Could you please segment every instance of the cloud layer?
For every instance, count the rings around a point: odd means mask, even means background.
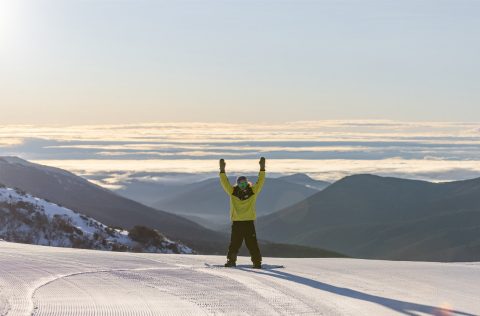
[[[159,173],[178,172],[211,175],[217,172],[217,160],[224,157],[228,162],[228,168],[233,172],[253,172],[257,170],[256,159],[263,155],[268,158],[269,171],[278,174],[304,172],[316,178],[332,181],[349,174],[358,173],[371,173],[437,181],[445,181],[480,176],[480,124],[456,122],[419,122],[363,121],[303,121],[278,124],[172,123],[120,125],[36,127],[32,126],[4,126],[0,128],[0,155],[16,155],[22,158],[60,167],[90,177],[101,174],[108,175],[110,184],[114,185],[111,174],[123,175],[117,181],[125,181],[125,175],[142,172]]]

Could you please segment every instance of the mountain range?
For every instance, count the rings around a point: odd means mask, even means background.
[[[0,157],[0,182],[11,188],[17,188],[34,196],[67,208],[92,218],[108,226],[129,231],[136,226],[143,226],[155,229],[170,240],[182,243],[199,253],[208,254],[224,254],[228,247],[229,237],[228,233],[211,230],[183,217],[164,211],[155,209],[121,196],[72,173],[61,169],[32,163],[17,157]],[[304,257],[342,257],[342,255],[332,251],[306,246],[276,243],[262,240],[259,241],[263,256]],[[240,254],[247,254],[244,247]]]
[[[163,193],[166,190],[159,191],[158,195],[158,201],[152,204],[152,207],[165,210],[183,216],[201,224],[206,227],[216,230],[220,230],[230,223],[229,210],[229,199],[219,184],[219,177],[189,184],[177,185]],[[269,214],[301,201],[310,196],[327,187],[330,183],[313,179],[304,174],[296,174],[278,178],[267,178],[268,185],[265,185],[260,196],[257,201],[257,215],[260,216]],[[257,176],[252,176],[247,178],[253,183],[257,181]],[[233,185],[235,182],[236,178],[230,176],[229,179]]]
[[[151,208],[134,201],[127,199],[71,173],[61,169],[35,164],[16,157],[0,157],[0,183],[12,188],[18,188],[35,196],[61,205],[95,219],[109,226],[129,229],[137,225],[144,225],[158,230],[173,240],[180,241],[201,252],[213,252],[219,249],[225,248],[225,238],[223,234],[207,229],[197,223],[167,212]]]
[[[442,261],[465,261],[480,260],[480,178],[468,180],[440,183],[377,176],[365,174],[345,177],[319,192],[296,204],[258,219],[257,224],[257,233],[268,240],[331,249],[354,257],[384,259]]]
[[[352,257],[378,259],[434,261],[469,261],[480,260],[480,178],[460,181],[437,183],[364,174],[345,177],[320,191],[304,191],[308,196],[277,211],[258,217],[256,225],[263,256],[281,256],[314,257],[346,255]],[[95,219],[109,226],[128,230],[139,224],[156,229],[171,240],[180,242],[200,253],[223,254],[229,242],[228,233],[211,230],[181,216],[152,208],[118,195],[64,170],[34,164],[15,157],[2,157],[0,161],[0,182],[12,188],[18,188],[40,198],[48,200]],[[228,203],[228,198],[221,189],[217,179],[209,179],[202,182],[185,186],[175,194],[171,193],[170,204],[189,205],[197,209],[207,208],[210,203]],[[288,197],[288,187],[298,193],[299,187],[310,189],[304,184],[308,179],[300,174],[286,177],[267,179],[259,201],[278,190],[277,194],[282,198]],[[203,212],[215,217],[218,210],[208,212]]]

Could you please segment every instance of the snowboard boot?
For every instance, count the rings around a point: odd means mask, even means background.
[[[224,265],[226,267],[236,267],[236,263],[237,262],[233,261],[228,260]]]
[[[257,269],[262,269],[262,265],[261,262],[254,262],[252,268]]]

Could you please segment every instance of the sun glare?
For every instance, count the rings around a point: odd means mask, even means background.
[[[0,51],[6,48],[7,45],[12,43],[17,40],[19,35],[19,31],[26,22],[25,20],[26,16],[24,14],[27,8],[27,2],[20,0],[0,0]]]
[[[13,17],[15,14],[14,10],[15,6],[14,2],[10,0],[0,0],[0,37],[2,38],[7,34],[11,24],[14,19]]]

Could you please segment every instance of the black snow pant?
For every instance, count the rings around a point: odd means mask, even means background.
[[[245,243],[250,253],[251,259],[253,263],[261,263],[262,259],[256,236],[254,221],[250,220],[251,221],[233,221],[231,228],[231,239],[228,251],[227,258],[230,261],[236,262],[237,258],[237,254],[242,244],[245,238]]]

